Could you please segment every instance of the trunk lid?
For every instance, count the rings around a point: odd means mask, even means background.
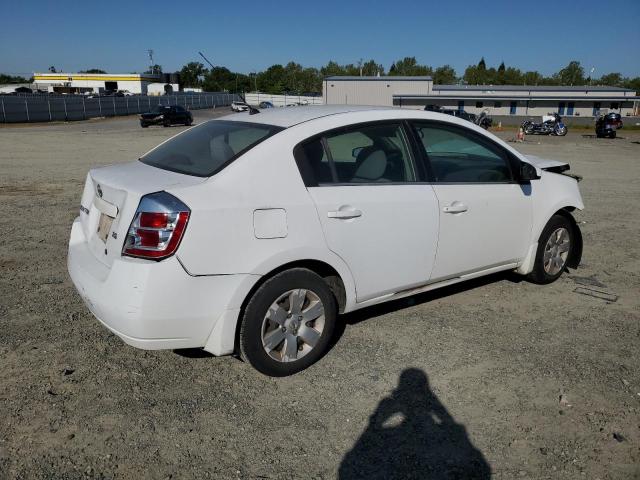
[[[91,170],[87,176],[80,206],[80,218],[89,249],[100,262],[110,267],[114,259],[120,257],[126,235],[141,198],[147,194],[170,189],[182,188],[201,183],[207,179],[180,174],[157,168],[136,161],[134,162],[109,166]]]

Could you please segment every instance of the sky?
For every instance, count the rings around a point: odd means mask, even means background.
[[[245,73],[262,70],[273,64],[294,61],[305,66],[321,67],[331,59],[343,65],[373,58],[388,69],[393,61],[408,56],[415,56],[419,63],[435,67],[450,63],[461,76],[466,67],[484,57],[488,66],[506,65],[550,75],[574,59],[581,62],[587,74],[594,67],[594,78],[610,72],[619,72],[626,76],[640,76],[640,0],[531,1],[463,1],[354,0],[301,2],[268,0],[232,2],[162,0],[97,3],[69,1],[61,2],[30,1],[5,4],[0,32],[0,73],[28,75],[46,70],[52,65],[60,71],[71,72],[98,67],[112,73],[143,72],[149,65],[147,50],[154,49],[154,63],[162,65],[165,72],[178,70],[189,61],[201,61],[197,51],[202,51],[214,64]]]

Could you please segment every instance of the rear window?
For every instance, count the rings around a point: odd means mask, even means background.
[[[205,177],[211,176],[224,168],[236,158],[249,150],[262,141],[283,129],[277,126],[245,122],[214,120],[202,124],[192,128],[162,144],[140,158],[143,163],[163,169],[189,175]]]

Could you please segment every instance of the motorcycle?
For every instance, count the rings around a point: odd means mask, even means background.
[[[616,138],[617,130],[622,128],[622,124],[621,115],[614,113],[611,113],[602,115],[596,120],[595,131],[597,138],[607,137],[612,138]]]
[[[474,121],[475,124],[485,129],[486,130],[490,127],[492,126],[492,118],[488,115],[486,111],[484,111],[480,113],[480,114]]]
[[[521,126],[525,134],[535,134],[550,135],[565,136],[568,130],[566,126],[562,121],[562,117],[557,113],[550,113],[542,117],[542,123],[534,123],[533,121],[529,120],[524,121]]]

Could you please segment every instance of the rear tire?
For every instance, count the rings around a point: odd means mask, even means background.
[[[573,226],[567,218],[561,215],[554,215],[544,228],[539,239],[533,271],[526,276],[531,281],[538,284],[548,284],[553,282],[558,279],[567,268],[567,264],[572,255],[575,242]]]
[[[307,368],[321,358],[326,351],[333,334],[337,313],[336,300],[328,284],[317,274],[307,269],[295,268],[280,273],[269,279],[257,289],[250,299],[243,316],[239,336],[240,357],[265,375],[279,377],[291,375]]]
[[[609,134],[609,138],[614,139],[616,138],[617,133],[618,132],[614,131]]]

